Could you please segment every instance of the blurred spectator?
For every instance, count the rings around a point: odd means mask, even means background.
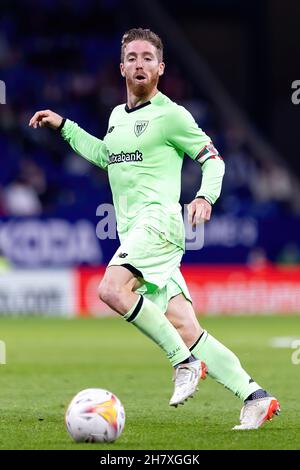
[[[19,177],[9,185],[6,188],[4,192],[4,200],[5,210],[8,215],[15,216],[29,216],[40,215],[42,212],[42,207],[36,192],[22,177]]]
[[[44,174],[41,168],[34,162],[29,159],[23,159],[21,162],[21,177],[28,185],[32,187],[39,196],[45,193],[46,189],[46,179]]]
[[[260,169],[257,173],[256,180],[251,180],[251,187],[254,196],[258,202],[262,202],[272,200],[282,203],[288,203],[292,198],[292,185],[291,178],[286,169],[279,165],[270,161],[263,161],[261,165]]]

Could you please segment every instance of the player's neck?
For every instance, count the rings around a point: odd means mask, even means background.
[[[127,104],[129,109],[131,109],[141,105],[149,101],[158,93],[158,89],[155,87],[151,92],[145,95],[141,96],[137,96],[132,92],[129,90],[127,90]]]

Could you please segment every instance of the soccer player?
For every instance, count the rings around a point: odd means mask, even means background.
[[[255,429],[280,410],[278,401],[262,389],[246,372],[235,355],[200,326],[193,309],[190,295],[179,268],[184,249],[184,229],[179,202],[182,163],[185,153],[202,167],[202,184],[194,199],[188,206],[189,222],[194,226],[210,219],[212,207],[220,194],[224,168],[224,162],[208,137],[198,126],[189,112],[158,91],[159,78],[164,74],[163,46],[160,38],[149,29],[130,29],[122,38],[120,71],[126,82],[128,103],[119,105],[111,112],[106,136],[101,140],[89,134],[73,122],[49,110],[37,111],[28,123],[32,128],[45,127],[59,130],[62,136],[78,154],[107,171],[113,196],[119,236],[121,245],[109,263],[99,289],[99,295],[102,300],[161,347],[175,369],[174,378],[174,392],[169,405],[176,406],[194,394],[200,378],[204,378],[207,370],[210,376],[230,390],[244,401],[239,424],[233,429]]]

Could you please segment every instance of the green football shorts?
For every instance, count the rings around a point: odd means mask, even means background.
[[[108,266],[112,266],[117,265],[126,267],[142,282],[142,286],[138,288],[136,292],[143,295],[153,302],[165,313],[169,300],[173,297],[181,293],[191,302],[191,298],[187,286],[179,268],[183,253],[183,249],[167,240],[164,233],[149,225],[143,225],[132,229],[124,239],[111,260]]]

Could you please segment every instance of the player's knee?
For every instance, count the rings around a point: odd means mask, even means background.
[[[118,301],[119,300],[122,293],[122,286],[121,286],[117,283],[112,281],[108,281],[104,279],[100,284],[98,288],[98,293],[100,300],[101,300],[112,308],[115,308],[115,306]]]

